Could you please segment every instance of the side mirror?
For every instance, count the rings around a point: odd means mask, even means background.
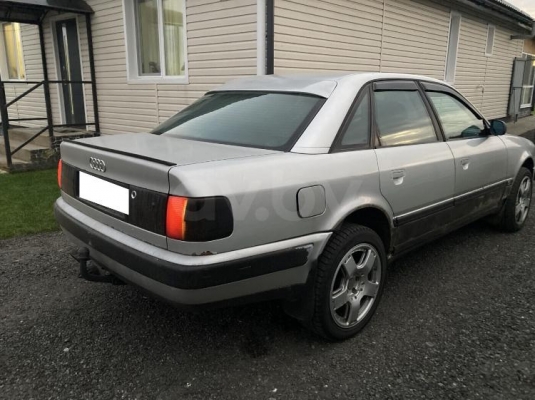
[[[492,120],[491,122],[490,120],[491,128],[491,133],[495,135],[502,135],[506,133],[507,132],[507,128],[506,123],[500,120]]]

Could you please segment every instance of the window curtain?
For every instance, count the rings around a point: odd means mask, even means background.
[[[184,75],[185,69],[183,41],[184,30],[183,19],[183,0],[163,0],[163,18],[164,24],[163,28],[165,55],[166,76],[175,76]]]
[[[139,71],[140,75],[161,75],[158,23],[158,11],[157,0],[136,0],[136,13],[138,37],[138,55]]]
[[[4,40],[8,69],[9,79],[25,79],[25,74],[24,65],[22,55],[22,44],[20,30],[20,23],[8,23],[3,25]]]

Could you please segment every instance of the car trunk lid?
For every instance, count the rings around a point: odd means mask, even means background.
[[[140,133],[136,134],[109,135],[79,140],[74,143],[84,146],[104,149],[109,152],[127,155],[159,163],[178,166],[214,161],[270,154],[276,152],[271,150],[228,145],[184,139],[171,136]]]
[[[270,154],[274,151],[224,145],[145,134],[131,134],[127,135],[105,136],[62,143],[61,148],[63,167],[63,192],[68,196],[67,201],[76,208],[96,219],[118,230],[161,247],[166,247],[165,232],[165,220],[167,201],[169,190],[169,172],[172,168],[199,163]],[[122,208],[109,208],[113,201],[120,201],[127,211]],[[103,195],[106,201],[98,201],[99,195]],[[91,181],[98,185],[87,188]]]

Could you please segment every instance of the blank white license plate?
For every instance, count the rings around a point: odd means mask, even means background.
[[[79,174],[79,196],[80,198],[119,212],[128,215],[129,213],[129,191],[128,189],[85,173],[81,172]]]

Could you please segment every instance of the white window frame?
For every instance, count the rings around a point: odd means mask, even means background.
[[[450,21],[448,33],[448,44],[446,52],[446,58],[444,74],[444,80],[448,83],[453,84],[455,80],[458,52],[459,42],[461,34],[462,18],[461,14],[452,10],[450,17]],[[457,35],[454,39],[456,43],[452,43],[452,24],[455,17],[459,19]]]
[[[138,68],[138,57],[136,20],[134,0],[123,0],[123,13],[125,33],[126,51],[127,83],[132,84],[148,84],[152,83],[161,84],[189,84],[188,54],[187,39],[187,29],[186,0],[183,1],[183,10],[184,32],[183,38],[184,58],[184,75],[178,76],[160,76],[140,75]],[[165,52],[163,49],[164,44],[163,32],[159,28],[160,58],[164,67],[165,65]],[[159,11],[162,6],[162,0],[158,0]]]
[[[5,43],[4,32],[3,26],[12,22],[5,22],[0,24],[0,73],[2,81],[7,82],[24,82],[28,80],[24,54],[24,46],[22,42],[22,25],[21,28],[21,51],[22,63],[25,73],[25,77],[21,79],[19,78],[9,78],[9,70],[7,58],[7,52],[5,47]]]
[[[535,91],[535,74],[534,72],[533,80],[531,83],[531,85],[524,85],[522,86],[521,97],[519,98],[523,99],[524,95],[524,91],[527,89],[532,89],[532,95],[530,99],[531,100],[533,99],[533,91]],[[529,103],[525,103],[520,105],[520,108],[529,108],[533,105],[532,104],[531,102]],[[526,59],[528,55],[527,53],[523,53],[526,54]]]
[[[496,27],[492,24],[488,24],[487,35],[487,39],[485,49],[485,56],[489,57],[493,55],[493,51],[495,40],[496,31]],[[488,51],[489,49],[489,38],[491,41],[491,45],[490,52]],[[492,37],[490,34],[492,30]]]

